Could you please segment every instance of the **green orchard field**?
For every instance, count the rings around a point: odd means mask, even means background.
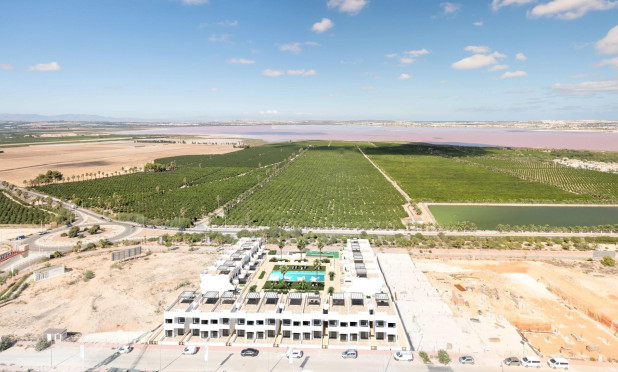
[[[402,206],[406,201],[395,189],[352,144],[335,143],[329,147],[324,143],[316,143],[315,147],[311,148],[285,171],[251,196],[231,210],[225,221],[220,218],[213,222],[224,224],[268,226],[366,228],[404,228],[401,219],[407,216]]]
[[[256,149],[251,148],[232,153],[219,155],[185,156],[157,159],[158,163],[175,165],[177,169],[160,172],[146,172],[74,182],[61,183],[35,187],[40,191],[62,198],[70,199],[85,207],[93,208],[116,214],[121,218],[141,222],[187,226],[187,221],[198,219],[237,197],[269,176],[276,166],[298,153],[300,147],[294,144],[276,144],[261,146]]]
[[[50,214],[37,208],[25,205],[23,202],[14,200],[5,195],[6,194],[0,191],[0,224],[34,224],[45,223],[50,220]]]
[[[571,203],[576,202],[587,203],[599,201],[590,195],[579,195],[548,184],[521,179],[505,172],[499,172],[458,160],[457,156],[464,156],[451,147],[423,145],[380,145],[376,147],[367,147],[364,152],[414,200],[437,202],[542,202]],[[472,149],[472,155],[466,155],[466,160],[472,163],[483,149]]]

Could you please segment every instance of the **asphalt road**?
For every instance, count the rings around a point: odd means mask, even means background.
[[[345,371],[364,372],[387,371],[452,371],[457,372],[476,371],[480,372],[499,371],[529,371],[522,367],[503,367],[494,359],[472,366],[459,364],[456,360],[448,366],[425,365],[417,358],[412,362],[396,362],[389,351],[359,351],[359,356],[357,360],[343,359],[340,355],[341,350],[304,349],[304,358],[294,360],[291,365],[284,355],[285,349],[266,348],[261,350],[260,355],[256,357],[240,357],[240,347],[210,347],[208,354],[208,362],[204,361],[204,350],[202,346],[196,355],[181,355],[181,347],[137,345],[133,351],[127,354],[118,354],[111,345],[85,344],[85,360],[80,359],[78,343],[62,343],[42,352],[37,352],[31,347],[14,347],[0,354],[0,365],[21,368],[33,368],[44,371],[81,371],[89,369],[93,371],[105,371],[109,368],[133,368],[145,371],[206,371],[210,372],[253,371],[275,372],[292,371],[329,371],[338,372]],[[596,365],[572,365],[569,370],[579,372],[616,371],[615,367],[606,364]],[[551,371],[545,363],[538,371]]]

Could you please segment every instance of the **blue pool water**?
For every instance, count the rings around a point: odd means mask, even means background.
[[[324,282],[324,272],[313,272],[289,271],[285,273],[285,277],[280,271],[273,271],[268,278],[269,281],[278,281],[282,279],[286,281],[299,281],[304,279],[308,282]]]

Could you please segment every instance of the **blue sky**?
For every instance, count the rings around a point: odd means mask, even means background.
[[[463,1],[399,0],[56,0],[22,0],[0,2],[0,112],[15,114],[83,114],[173,120],[219,120],[238,119],[283,120],[321,119],[328,120],[469,120],[618,119],[618,0],[485,0]]]

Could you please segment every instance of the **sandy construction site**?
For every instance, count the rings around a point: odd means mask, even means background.
[[[18,147],[8,147],[3,149],[4,153],[0,154],[0,179],[23,187],[23,180],[29,180],[51,169],[60,171],[65,178],[95,172],[111,173],[134,167],[141,167],[146,163],[151,162],[156,158],[185,155],[216,154],[226,153],[240,149],[228,144],[216,144],[144,143],[128,140],[124,141],[81,142],[61,144],[46,144]]]
[[[199,287],[199,273],[215,259],[215,253],[207,252],[202,249],[193,252],[183,251],[172,251],[157,253],[122,263],[113,263],[110,258],[111,253],[103,251],[97,255],[66,261],[67,272],[61,276],[36,282],[30,281],[29,287],[14,301],[3,306],[0,311],[6,315],[0,318],[0,328],[3,334],[13,334],[17,336],[33,335],[37,337],[47,328],[67,328],[68,332],[78,332],[84,335],[95,333],[123,331],[130,332],[145,332],[154,329],[162,322],[164,309],[175,299],[182,290],[193,290]],[[88,281],[83,280],[88,269],[94,271],[94,277]]]
[[[602,267],[598,262],[579,262],[556,261],[551,263],[522,261],[512,262],[452,260],[448,261],[426,260],[415,260],[416,264],[426,275],[455,316],[481,320],[490,313],[502,316],[518,329],[542,355],[601,360],[618,359],[618,284],[615,279],[618,269]]]

